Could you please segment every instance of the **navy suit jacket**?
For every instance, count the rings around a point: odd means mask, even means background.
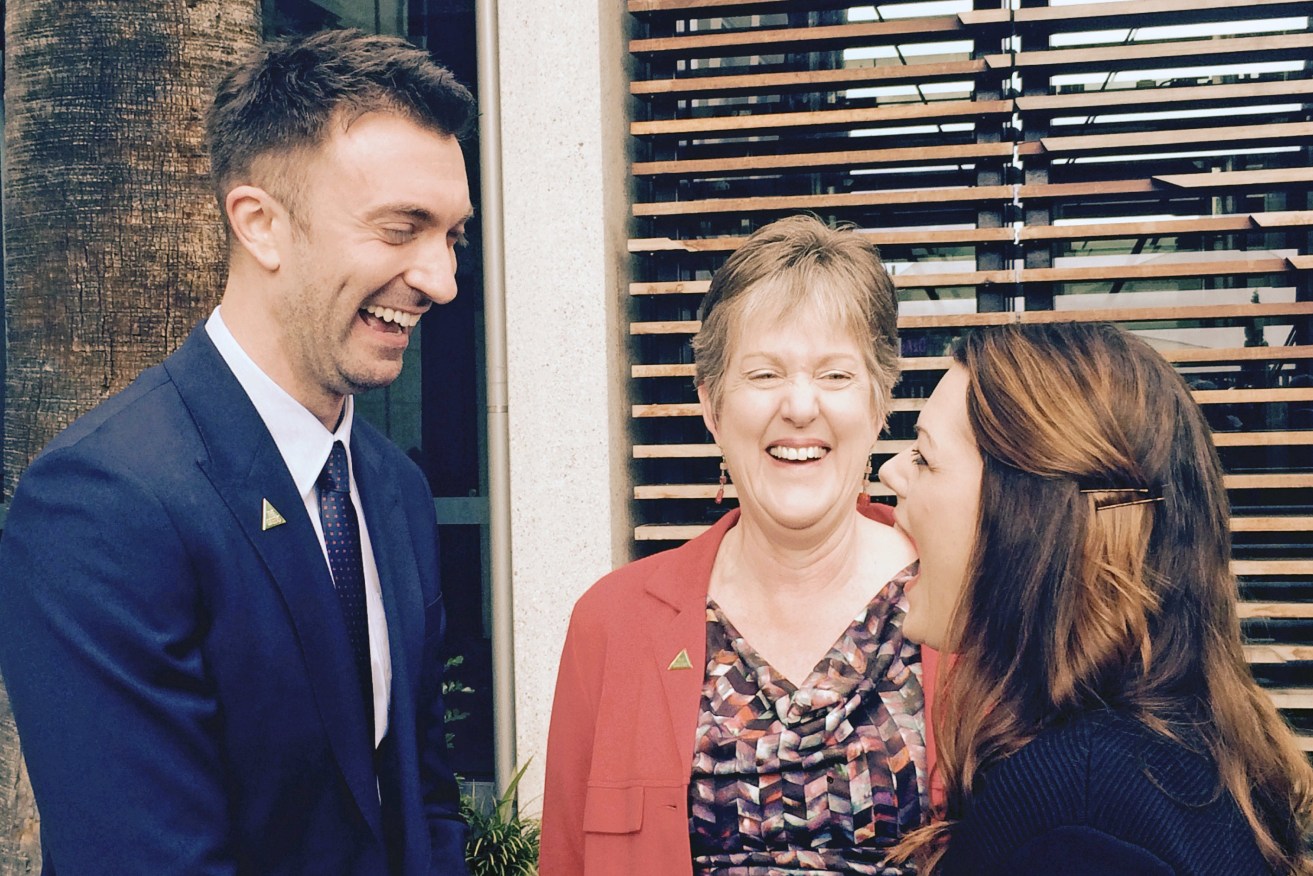
[[[439,645],[444,626],[433,503],[423,477],[401,451],[360,419],[353,426],[350,453],[378,565],[393,669],[388,736],[374,754],[341,611],[321,548],[290,475],[260,416],[200,326],[177,352],[68,428],[43,451],[20,480],[0,543],[0,659],[41,816],[45,873],[79,874],[294,874],[442,876],[466,873],[456,785],[446,764]],[[287,521],[264,530],[261,512],[266,499]]]

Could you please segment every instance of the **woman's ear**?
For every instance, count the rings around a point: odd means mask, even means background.
[[[705,382],[698,384],[697,389],[704,424],[717,444],[719,444],[718,426],[716,414]]]
[[[226,214],[235,239],[260,266],[270,272],[277,271],[281,265],[282,244],[285,239],[283,232],[289,221],[289,215],[281,203],[264,189],[250,185],[239,185],[230,190],[225,199]]]

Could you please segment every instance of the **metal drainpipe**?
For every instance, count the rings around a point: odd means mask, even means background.
[[[490,571],[492,611],[493,707],[496,785],[500,795],[516,771],[512,567],[509,440],[506,347],[502,168],[497,0],[476,0],[477,81],[480,110],[480,203],[483,240],[484,303],[486,361]]]

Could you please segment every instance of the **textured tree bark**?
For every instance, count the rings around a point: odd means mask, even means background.
[[[5,4],[5,300],[7,333],[3,465],[6,498],[35,453],[70,422],[172,351],[219,298],[226,242],[208,181],[202,122],[211,89],[224,68],[258,41],[260,0],[23,0]],[[0,691],[0,876],[40,871],[38,822],[6,698]]]

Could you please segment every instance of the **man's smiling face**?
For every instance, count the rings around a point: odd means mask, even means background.
[[[312,409],[339,403],[343,396],[387,385],[397,378],[413,326],[433,303],[446,303],[456,297],[456,249],[472,211],[462,150],[457,140],[395,114],[369,113],[344,126],[334,125],[333,134],[299,170],[299,193],[291,207],[292,221],[280,248],[284,255],[278,270],[281,295],[276,304],[276,327],[290,394]]]

